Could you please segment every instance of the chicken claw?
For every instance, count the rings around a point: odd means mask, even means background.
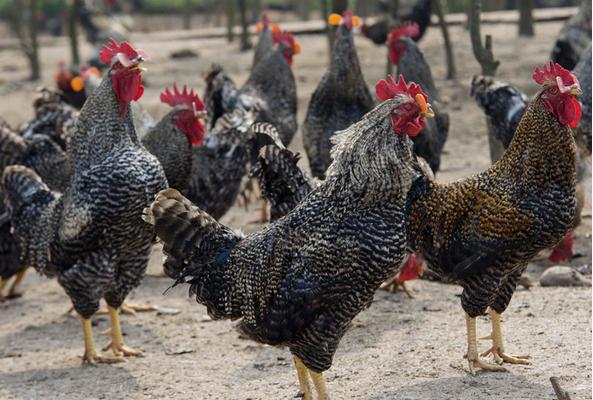
[[[109,349],[118,357],[125,356],[141,356],[144,350],[141,348],[131,348],[125,345],[124,343],[119,316],[119,313],[117,309],[113,307],[108,305],[108,311],[110,316],[112,328],[111,329],[111,336],[112,340],[103,348],[103,352]]]
[[[476,367],[487,371],[493,371],[497,372],[506,371],[506,368],[488,363],[481,359],[477,350],[476,327],[476,320],[468,315],[466,314],[467,335],[468,343],[468,349],[465,358],[467,358],[470,373],[475,376],[476,372]]]
[[[100,363],[112,364],[113,363],[123,362],[126,360],[122,357],[115,357],[105,356],[97,354],[94,340],[92,332],[92,327],[91,320],[82,317],[80,318],[83,331],[85,346],[85,351],[83,357],[83,363],[93,365]]]
[[[491,353],[494,359],[497,364],[501,365],[505,362],[513,364],[530,364],[529,360],[529,356],[513,356],[505,354],[504,349],[501,325],[500,314],[493,309],[489,309],[489,313],[491,318],[492,329],[492,333],[484,338],[479,338],[482,340],[492,340],[492,346],[487,350],[480,354],[483,358]]]

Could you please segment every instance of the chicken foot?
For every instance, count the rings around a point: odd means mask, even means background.
[[[131,348],[125,345],[124,342],[122,333],[121,328],[119,313],[117,309],[108,305],[108,310],[111,321],[112,328],[111,329],[111,342],[104,347],[103,350],[104,351],[111,349],[117,357],[126,356],[139,356],[145,351],[141,348]]]
[[[505,362],[513,364],[529,364],[528,356],[513,356],[505,354],[504,349],[501,325],[500,314],[491,308],[489,308],[489,314],[491,318],[492,330],[491,334],[479,340],[492,340],[492,347],[479,355],[483,357],[491,354],[497,364],[501,365]]]
[[[397,273],[395,276],[389,279],[383,284],[382,289],[386,290],[392,293],[396,293],[398,290],[402,290],[411,300],[414,296],[405,284],[405,281],[399,281]]]
[[[0,299],[11,299],[21,297],[22,293],[16,290],[22,281],[26,273],[26,269],[15,274],[15,278],[6,296],[3,295],[3,290],[7,283],[9,279],[4,279],[0,278]]]
[[[310,376],[317,393],[317,400],[330,400],[325,380],[322,373],[315,372],[307,368],[298,357],[294,356],[293,357],[301,390],[304,400],[313,400],[311,387],[308,376]]]
[[[105,363],[109,364],[113,363],[122,362],[126,360],[122,357],[113,357],[101,355],[97,354],[95,343],[93,336],[91,320],[86,318],[80,317],[84,337],[85,347],[85,351],[83,357],[83,363],[87,363],[92,365],[96,365],[98,363]]]
[[[498,365],[494,365],[486,362],[481,359],[477,349],[476,328],[476,319],[471,317],[466,314],[467,337],[468,343],[468,349],[465,358],[467,358],[469,366],[469,370],[472,375],[476,375],[476,368],[480,368],[489,371],[507,371],[504,367]]]

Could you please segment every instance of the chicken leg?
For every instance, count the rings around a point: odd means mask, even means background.
[[[309,370],[314,385],[316,389],[317,395],[317,400],[330,400],[326,385],[325,379],[322,373],[319,373]]]
[[[465,356],[467,358],[469,366],[469,370],[472,375],[476,375],[476,368],[480,368],[489,371],[507,371],[504,367],[487,363],[481,359],[477,349],[476,328],[476,322],[475,318],[473,318],[466,314],[467,335],[468,343],[468,348],[467,352]]]
[[[119,313],[117,309],[108,305],[108,310],[111,321],[112,328],[111,329],[111,335],[112,339],[110,343],[102,349],[105,351],[110,348],[117,357],[125,356],[140,356],[143,352],[143,348],[138,348],[134,349],[129,347],[124,344],[123,336],[122,334]]]
[[[12,284],[6,297],[10,299],[11,298],[16,298],[22,296],[22,293],[17,291],[17,287],[19,286],[23,279],[25,275],[27,270],[25,269],[16,274],[15,278]]]
[[[99,363],[115,363],[125,361],[122,357],[113,357],[105,356],[97,354],[97,353],[93,336],[91,320],[86,318],[80,317],[84,337],[85,347],[85,351],[83,357],[83,363],[88,363],[92,365]]]
[[[528,360],[529,356],[512,356],[505,354],[500,320],[500,314],[491,308],[489,310],[489,314],[491,318],[492,330],[491,334],[481,339],[484,340],[492,340],[492,347],[481,354],[482,358],[491,353],[497,364],[501,365],[505,362],[513,364],[530,364]]]
[[[392,293],[396,293],[398,290],[402,290],[410,299],[414,299],[414,296],[410,291],[405,284],[405,281],[400,281],[398,275],[395,275],[395,276],[389,279],[383,284],[382,289],[386,290]]]
[[[299,358],[293,355],[293,358],[297,372],[300,388],[304,400],[312,400],[312,393],[310,384],[308,376],[308,370]]]

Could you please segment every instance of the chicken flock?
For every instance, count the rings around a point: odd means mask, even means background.
[[[591,147],[591,43],[579,59],[569,67],[553,62],[534,68],[533,79],[540,91],[530,100],[511,84],[474,76],[471,93],[487,117],[493,165],[482,173],[445,185],[434,180],[450,127],[446,104],[440,97],[429,66],[417,44],[427,26],[410,19],[376,40],[385,45],[399,76],[378,81],[371,92],[364,79],[352,32],[360,20],[348,11],[328,18],[337,29],[330,64],[311,98],[301,132],[311,175],[299,165],[300,156],[287,149],[297,131],[297,87],[291,65],[301,49],[292,35],[263,17],[250,77],[240,88],[220,65],[213,65],[205,78],[206,90],[202,98],[192,89],[172,82],[159,97],[171,110],[156,124],[135,102],[143,95],[142,77],[147,54],[124,41],[109,40],[98,54],[105,70],[92,67],[69,72],[62,65],[56,79],[59,90],[43,89],[34,103],[35,118],[18,129],[0,124],[0,164],[3,171],[0,190],[0,291],[14,278],[5,298],[19,297],[18,287],[28,267],[58,281],[70,299],[83,327],[84,363],[115,363],[143,352],[125,344],[118,316],[128,294],[143,281],[152,244],[160,240],[166,257],[162,268],[175,285],[185,285],[212,318],[238,320],[241,334],[257,342],[287,347],[293,357],[303,398],[330,399],[323,373],[331,367],[334,353],[355,316],[371,304],[375,291],[384,283],[417,278],[424,268],[462,287],[461,306],[466,316],[469,370],[504,370],[503,363],[526,364],[529,359],[505,353],[500,320],[527,265],[540,252],[565,240],[580,218],[578,181]],[[259,231],[248,235],[218,222],[236,201],[250,179],[257,181],[261,195],[270,205],[270,223]],[[110,356],[96,348],[91,321],[102,298],[106,301],[111,322]],[[481,355],[477,348],[475,318],[489,312],[492,326],[491,348]],[[430,12],[430,2],[420,2],[416,11]],[[482,359],[491,353],[495,364]],[[376,31],[364,26],[364,34]]]

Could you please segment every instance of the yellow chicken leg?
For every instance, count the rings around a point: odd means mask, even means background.
[[[475,375],[477,367],[488,371],[507,371],[504,367],[487,363],[480,358],[477,348],[476,329],[476,322],[475,318],[473,318],[466,314],[467,336],[468,344],[468,348],[466,356],[469,366],[469,370],[472,375]]]
[[[329,400],[330,398],[327,389],[326,383],[322,373],[319,373],[309,370],[314,385],[316,389],[317,395],[318,400]]]
[[[308,377],[308,371],[306,367],[298,357],[293,356],[299,382],[301,392],[302,392],[304,400],[312,400],[312,393],[310,383]]]
[[[147,305],[133,305],[124,303],[120,307],[119,311],[123,314],[136,315],[137,312],[148,312],[157,310],[157,306]],[[109,310],[101,309],[97,311],[96,315],[104,315],[109,314]]]
[[[480,339],[487,339],[492,340],[492,347],[481,354],[482,358],[491,353],[495,361],[499,364],[503,364],[503,362],[514,364],[530,364],[528,360],[529,356],[511,356],[504,353],[504,349],[501,325],[500,318],[500,314],[491,308],[489,310],[489,314],[491,318],[492,329],[492,333],[488,336]]]
[[[25,275],[27,270],[26,269],[17,273],[8,293],[7,298],[15,298],[19,297],[23,294],[17,291],[17,287],[19,286],[23,279]]]
[[[91,320],[80,317],[84,337],[85,347],[85,351],[83,357],[83,363],[87,363],[93,365],[100,363],[115,363],[125,361],[122,357],[113,357],[105,356],[97,354],[97,353],[93,336]]]
[[[3,278],[0,277],[0,300],[4,299],[3,290],[7,283],[7,280]]]
[[[143,348],[131,348],[125,345],[124,342],[122,333],[121,328],[119,313],[117,309],[108,305],[108,310],[111,321],[112,328],[111,329],[111,335],[112,339],[110,343],[102,349],[105,351],[110,348],[116,356],[140,356],[143,352]]]

